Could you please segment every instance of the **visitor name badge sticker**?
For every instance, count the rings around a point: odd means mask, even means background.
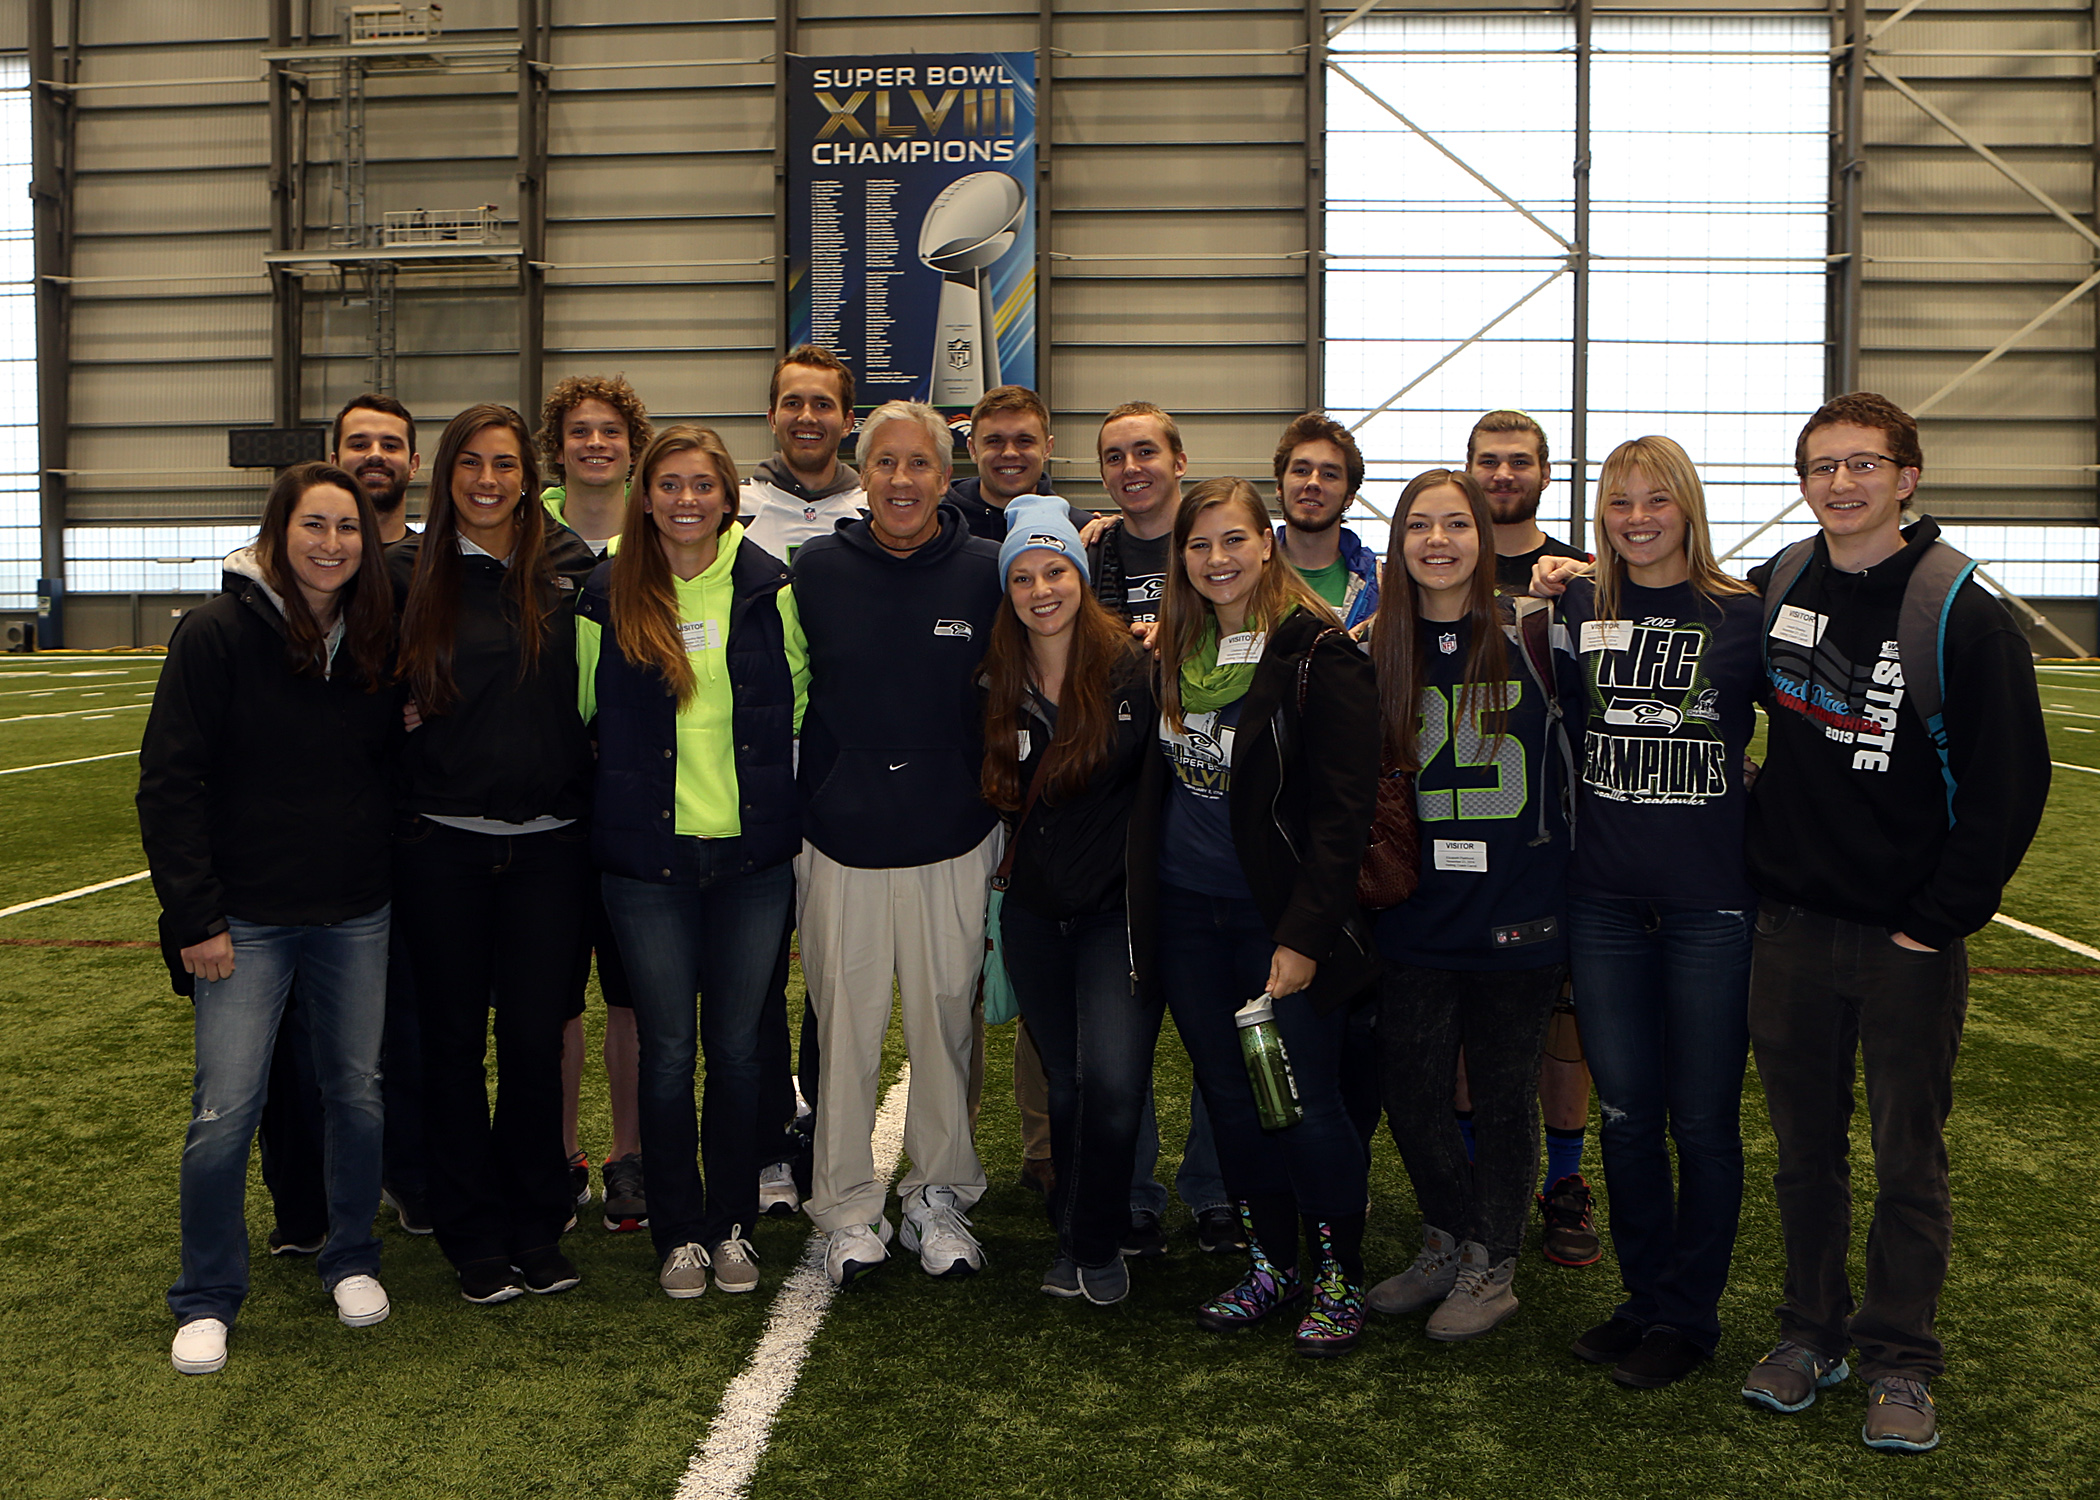
[[[1266,632],[1239,632],[1225,637],[1219,642],[1217,664],[1221,666],[1260,663],[1265,650]]]
[[[1828,617],[1816,612],[1791,605],[1783,605],[1778,612],[1770,633],[1774,637],[1803,647],[1812,648],[1818,645],[1828,623]]]
[[[684,648],[688,653],[719,648],[722,643],[722,629],[719,621],[715,620],[681,621],[680,630]]]
[[[1486,844],[1481,840],[1436,839],[1432,841],[1433,864],[1436,870],[1476,873],[1486,873],[1488,868]]]
[[[1630,621],[1617,620],[1603,621],[1591,620],[1581,626],[1579,649],[1581,655],[1600,651],[1619,652],[1629,649],[1632,639],[1632,625]]]
[[[1018,738],[1017,753],[1019,760],[1025,761],[1031,752],[1032,744],[1031,732],[1024,728],[1017,731]]]

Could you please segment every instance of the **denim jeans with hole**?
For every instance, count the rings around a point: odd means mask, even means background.
[[[639,1044],[638,1104],[652,1238],[659,1260],[687,1242],[712,1247],[735,1234],[748,1238],[757,1222],[757,1173],[779,1153],[777,1123],[760,1144],[761,1030],[782,929],[793,897],[792,866],[786,862],[748,874],[740,873],[742,840],[680,837],[671,883],[646,882],[608,873],[601,877],[604,900],[630,987]],[[696,1063],[705,1056],[704,1102],[695,1110]]]
[[[221,981],[197,980],[194,996],[196,1064],[192,1111],[181,1158],[181,1272],[166,1300],[180,1322],[213,1317],[232,1325],[248,1289],[248,1237],[244,1215],[248,1157],[262,1110],[280,1018],[295,975],[306,1012],[323,1106],[329,1231],[317,1265],[324,1286],[380,1269],[380,1243],[372,1229],[380,1188],[382,1117],[379,1070],[390,910],[384,906],[370,914],[331,925],[269,926],[229,918],[235,970]]]
[[[1650,903],[1577,897],[1570,900],[1567,922],[1583,1045],[1600,1102],[1602,1148],[1609,1202],[1608,1225],[1627,1298],[1615,1311],[1636,1323],[1671,1327],[1711,1353],[1721,1337],[1718,1312],[1736,1237],[1744,1177],[1740,1108],[1748,1050],[1747,1012],[1752,916],[1749,912],[1661,909]]]
[[[1122,907],[1061,922],[1040,917],[1009,901],[1001,906],[1006,962],[1021,1010],[1039,1051],[1047,1078],[1055,1180],[1047,1205],[1061,1251],[1085,1267],[1106,1266],[1116,1258],[1129,1221],[1129,1187],[1161,1020],[1161,1001],[1133,992],[1127,928]]]

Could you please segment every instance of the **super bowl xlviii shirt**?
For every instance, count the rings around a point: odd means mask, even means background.
[[[1755,904],[1742,853],[1746,797],[1741,770],[1763,674],[1758,642],[1762,619],[1758,596],[1749,592],[1708,598],[1687,582],[1658,590],[1624,584],[1615,620],[1596,620],[1594,583],[1577,578],[1562,599],[1565,636],[1555,639],[1580,664],[1581,698],[1566,705],[1578,745],[1579,801],[1571,884],[1577,893],[1696,910],[1743,910]]]
[[[1243,697],[1213,711],[1185,714],[1182,728],[1176,730],[1164,713],[1159,720],[1161,747],[1172,773],[1164,816],[1159,871],[1163,883],[1208,895],[1252,899],[1232,835],[1230,809],[1233,754]]]

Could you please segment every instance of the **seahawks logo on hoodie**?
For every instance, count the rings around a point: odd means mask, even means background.
[[[932,633],[935,637],[944,638],[973,639],[973,629],[967,620],[948,620],[944,619],[934,622]]]

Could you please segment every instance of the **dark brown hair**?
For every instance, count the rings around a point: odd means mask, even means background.
[[[405,405],[395,398],[381,393],[367,392],[353,397],[339,410],[332,424],[330,452],[338,454],[341,450],[341,429],[344,418],[353,410],[368,409],[397,417],[406,423],[408,444],[411,453],[416,452],[416,426],[414,418]]]
[[[777,406],[781,374],[787,367],[797,365],[828,370],[837,377],[840,405],[850,428],[854,410],[855,381],[852,372],[842,360],[830,351],[819,346],[804,344],[790,351],[776,362],[769,385],[768,412]]]
[[[545,545],[546,519],[540,501],[540,482],[530,431],[517,411],[496,403],[482,403],[464,410],[447,425],[432,464],[427,518],[403,613],[399,675],[408,681],[420,711],[428,717],[446,712],[458,698],[452,665],[463,571],[452,477],[460,452],[471,438],[488,427],[503,427],[514,435],[520,452],[522,491],[511,518],[515,536],[502,587],[519,640],[519,682],[536,672],[557,585]]]
[[[1377,676],[1385,755],[1389,765],[1413,774],[1421,769],[1418,747],[1421,695],[1430,673],[1421,645],[1420,592],[1404,561],[1406,522],[1418,497],[1446,484],[1460,489],[1470,507],[1479,550],[1466,598],[1470,640],[1458,710],[1462,714],[1475,712],[1480,690],[1507,681],[1508,653],[1496,600],[1492,518],[1483,488],[1469,472],[1434,468],[1413,478],[1395,506],[1392,534],[1382,569],[1379,603],[1373,624],[1371,653]],[[1480,718],[1498,745],[1507,730],[1507,708],[1499,705]]]
[[[689,655],[681,634],[675,583],[653,514],[644,509],[654,469],[669,457],[682,452],[700,452],[712,463],[726,500],[717,535],[724,535],[739,517],[739,476],[734,461],[715,431],[679,423],[658,434],[640,456],[628,497],[620,549],[612,555],[609,578],[610,601],[616,641],[623,656],[639,667],[654,667],[681,709],[690,703],[697,687]]]
[[[1830,399],[1809,418],[1796,440],[1796,475],[1806,475],[1808,441],[1818,428],[1843,424],[1881,430],[1885,435],[1889,456],[1902,468],[1922,469],[1923,462],[1916,419],[1882,395],[1870,392],[1851,392]]]
[[[570,376],[557,383],[544,399],[537,441],[548,473],[563,473],[564,428],[571,411],[584,400],[598,399],[614,409],[626,425],[631,453],[638,453],[648,445],[654,432],[644,403],[623,376]]]
[[[1116,730],[1111,692],[1118,673],[1142,650],[1117,617],[1096,600],[1081,570],[1073,568],[1079,581],[1078,608],[1053,737],[1045,750],[1043,797],[1052,802],[1080,793],[1113,752]],[[986,801],[1003,812],[1019,811],[1025,795],[1019,772],[1018,733],[1031,719],[1024,706],[1031,686],[1037,686],[1029,631],[1016,616],[1010,593],[996,613],[982,670],[987,682],[984,759],[980,790]]]
[[[1307,443],[1323,440],[1333,443],[1343,453],[1347,478],[1347,496],[1353,497],[1360,491],[1365,472],[1365,464],[1352,433],[1344,426],[1317,412],[1308,412],[1293,420],[1281,436],[1274,455],[1273,469],[1280,500],[1283,481],[1294,450]]]
[[[288,557],[288,533],[299,502],[315,487],[336,487],[350,494],[356,506],[360,538],[360,565],[338,594],[338,615],[344,626],[342,645],[367,691],[374,691],[386,677],[386,657],[394,638],[393,609],[376,513],[362,487],[348,472],[332,464],[308,461],[280,472],[269,493],[254,548],[264,575],[282,601],[288,660],[295,674],[326,677],[330,666],[326,634],[306,601]]]
[[[1022,413],[1032,415],[1038,419],[1047,435],[1050,428],[1050,414],[1045,404],[1034,390],[1020,385],[1002,385],[987,391],[972,408],[970,421],[973,428],[994,415],[1008,413]]]
[[[1475,423],[1468,436],[1466,459],[1469,469],[1474,459],[1478,438],[1482,433],[1501,434],[1516,432],[1528,433],[1536,437],[1538,462],[1542,468],[1550,464],[1547,436],[1539,423],[1527,413],[1511,409],[1499,409],[1485,414]]]

